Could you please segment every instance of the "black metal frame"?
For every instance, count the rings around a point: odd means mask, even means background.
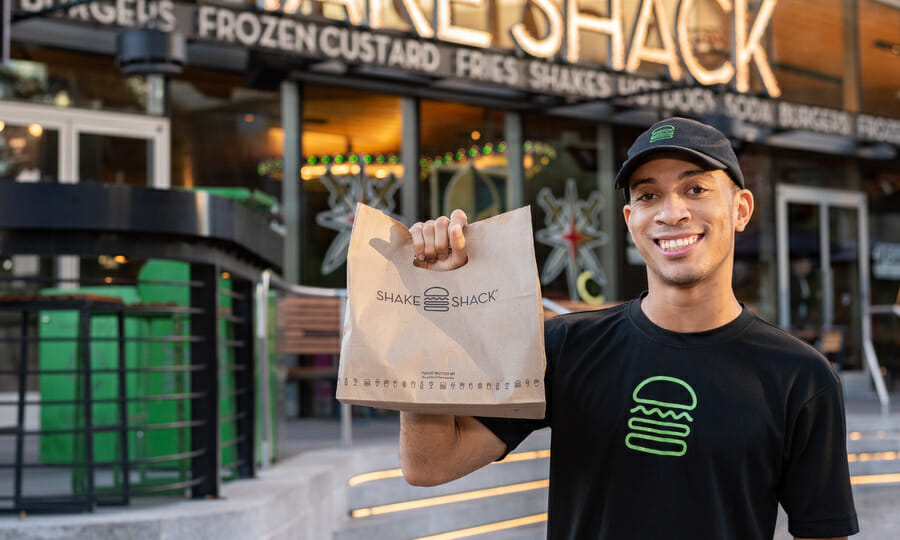
[[[63,512],[92,511],[99,505],[128,505],[134,496],[181,493],[197,498],[219,498],[223,477],[249,478],[256,474],[254,284],[264,268],[280,266],[280,245],[276,234],[267,227],[267,219],[227,200],[205,194],[188,194],[122,186],[0,185],[0,207],[11,211],[0,213],[0,255],[89,255],[116,253],[131,257],[179,260],[190,264],[190,280],[165,284],[190,288],[190,306],[128,305],[81,295],[0,298],[0,312],[20,313],[19,337],[0,337],[0,342],[17,342],[21,360],[15,369],[0,369],[0,374],[17,377],[17,400],[0,404],[17,406],[15,430],[0,432],[0,439],[15,435],[13,463],[0,463],[0,470],[13,468],[13,492],[9,497],[0,492],[0,512]],[[70,462],[26,463],[25,437],[70,434],[84,439],[84,454],[81,458],[74,449]],[[24,489],[29,470],[40,468],[85,472],[84,491],[37,497],[25,496]],[[189,360],[180,364],[130,367],[128,342],[173,342],[190,348]],[[130,442],[138,431],[189,429],[189,443],[170,454],[133,458]],[[78,361],[74,369],[34,369],[27,364],[30,347],[45,342],[76,341]],[[36,404],[77,406],[81,426],[74,425],[69,429],[25,429],[25,407]],[[28,400],[25,396],[29,375],[75,375],[81,388],[75,400],[55,399]],[[151,395],[129,394],[128,377],[134,374],[181,372],[190,378],[188,387]],[[125,318],[189,317],[190,335],[128,336]],[[78,336],[50,337],[31,334],[37,314],[54,309],[79,312]],[[190,415],[155,424],[128,417],[130,404],[175,401],[190,407]],[[138,470],[189,459],[188,477],[142,485],[131,480]],[[92,344],[116,342],[119,363],[105,367],[92,367]],[[119,444],[113,460],[97,461],[94,434],[117,433]],[[116,316],[116,337],[91,336],[91,319],[99,314]],[[114,375],[119,389],[113,398],[97,397],[91,391],[95,375]],[[109,425],[94,425],[95,405],[116,404],[116,421]],[[96,486],[95,471],[111,469],[122,480],[113,488]],[[223,400],[234,398],[235,413],[222,418],[219,407]],[[221,425],[234,424],[235,436],[228,441],[221,441]],[[236,460],[222,464],[222,451],[234,446]],[[234,365],[221,365],[221,352],[230,350]],[[230,277],[231,291],[219,286],[226,271]],[[58,281],[42,278],[25,279],[45,285],[55,285]],[[77,213],[77,219],[60,221],[64,206],[66,214]],[[220,385],[233,383],[234,391],[220,392]],[[221,308],[225,297],[230,297],[231,311]],[[0,278],[4,281],[23,281],[18,278]],[[38,207],[46,220],[34,214]]]

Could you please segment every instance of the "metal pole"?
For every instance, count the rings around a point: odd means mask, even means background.
[[[880,368],[872,340],[870,301],[869,235],[867,202],[865,193],[860,193],[857,213],[859,238],[858,245],[858,252],[860,280],[860,300],[862,340],[865,356],[881,406],[881,414],[886,417],[889,413],[890,399]]]
[[[831,266],[830,239],[829,205],[825,202],[819,203],[820,263],[820,270],[822,278],[821,284],[822,288],[822,322],[823,330],[829,329],[833,326],[834,310],[834,291],[833,274]]]
[[[218,497],[220,492],[221,453],[219,403],[219,338],[218,310],[219,292],[219,272],[217,266],[195,263],[190,266],[190,282],[200,282],[200,286],[190,285],[190,306],[198,310],[190,316],[190,334],[200,340],[190,344],[190,361],[193,368],[190,378],[190,391],[194,396],[191,402],[191,421],[199,424],[191,428],[191,451],[203,452],[191,458],[191,480],[198,482],[191,487],[193,498]]]
[[[28,334],[28,310],[22,310],[21,326],[20,359],[18,369],[18,387],[16,437],[14,481],[14,510],[22,510],[22,494],[24,446],[25,417],[27,376]]]
[[[282,211],[286,232],[284,239],[284,259],[282,267],[285,279],[292,283],[299,283],[301,279],[301,216],[303,209],[303,190],[300,166],[302,155],[302,111],[299,84],[294,81],[284,81],[281,85],[281,116],[284,139],[282,170]]]
[[[783,328],[791,327],[790,304],[790,286],[788,268],[788,244],[787,201],[781,186],[776,186],[776,234],[778,290],[778,304],[779,310],[778,323]]]
[[[523,125],[521,113],[514,111],[506,111],[504,118],[504,137],[506,141],[507,173],[506,198],[506,210],[512,210],[524,205],[524,176]]]
[[[263,413],[262,436],[260,446],[260,469],[267,469],[270,465],[270,446],[273,429],[271,415],[271,404],[269,372],[270,372],[268,343],[268,303],[270,272],[267,270],[262,273],[261,278],[256,288],[256,337],[258,361],[257,362],[258,394],[260,398],[260,407]]]
[[[95,504],[94,436],[93,421],[93,405],[90,344],[91,336],[90,328],[91,324],[90,305],[86,302],[79,310],[79,326],[80,330],[79,337],[79,354],[83,372],[84,390],[83,394],[85,451],[87,492],[87,509],[93,511]]]
[[[341,446],[348,447],[352,445],[352,405],[341,403]],[[340,300],[340,334],[343,340],[344,318],[345,320],[347,299],[345,293]],[[336,384],[341,384],[339,379]]]
[[[128,438],[129,432],[128,427],[127,398],[127,373],[126,350],[125,319],[124,310],[121,306],[116,312],[118,337],[118,353],[119,417],[119,431],[122,468],[123,503],[128,504],[130,500],[130,471]]]
[[[614,181],[616,168],[612,126],[608,125],[600,125],[597,129],[597,148],[598,168],[597,173],[598,189],[603,194],[604,202],[602,217],[602,228],[607,234],[607,244],[602,248],[601,258],[606,276],[606,284],[603,291],[607,301],[621,298],[619,267],[621,256],[622,218],[620,192],[615,188]]]
[[[420,120],[419,99],[411,97],[401,97],[400,101],[402,117],[402,132],[400,157],[403,168],[402,191],[402,215],[408,226],[419,220],[419,165],[418,161],[420,152],[419,138],[420,134],[419,126]]]

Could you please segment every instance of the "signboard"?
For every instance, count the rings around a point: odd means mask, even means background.
[[[623,46],[621,0],[610,0],[610,14],[605,18],[578,12],[574,0],[565,2],[565,15],[549,0],[532,0],[547,16],[549,32],[540,39],[529,34],[521,22],[508,29],[521,51],[508,51],[493,47],[493,34],[453,25],[448,0],[436,0],[434,23],[425,18],[415,0],[397,0],[393,2],[408,20],[411,33],[380,28],[386,1],[368,0],[364,11],[359,0],[327,0],[343,8],[347,21],[297,15],[301,0],[264,0],[267,10],[254,10],[242,4],[182,3],[171,0],[108,0],[79,5],[52,16],[92,24],[121,27],[139,26],[154,18],[159,29],[180,31],[188,40],[230,45],[310,59],[335,60],[351,65],[377,67],[497,86],[576,100],[607,100],[616,104],[690,115],[720,114],[758,126],[784,130],[803,130],[850,137],[873,143],[888,143],[900,146],[900,120],[846,112],[842,110],[798,104],[745,94],[750,66],[754,66],[770,96],[781,94],[760,43],[777,0],[762,0],[754,19],[747,12],[747,0],[719,3],[727,6],[735,24],[734,64],[731,60],[712,70],[699,66],[687,38],[687,28],[675,18],[676,36],[669,35],[668,24],[656,25],[664,48],[651,48],[645,43],[648,24],[671,20],[662,0],[641,0],[629,48]],[[686,78],[682,63],[693,80],[707,85],[733,82],[736,92],[718,90],[705,86],[675,87],[678,83],[633,75],[643,61],[666,65],[673,80]],[[610,40],[608,66],[581,64],[578,40],[583,32],[599,33]],[[12,0],[17,13],[34,13],[70,0]],[[693,8],[694,0],[680,0],[677,12],[682,15]],[[465,0],[479,6],[483,0]]]

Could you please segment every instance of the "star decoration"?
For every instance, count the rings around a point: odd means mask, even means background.
[[[330,171],[318,179],[329,191],[329,209],[316,214],[316,224],[337,231],[337,235],[330,245],[324,257],[321,268],[322,274],[330,274],[342,266],[346,260],[357,203],[363,203],[378,209],[401,221],[403,219],[392,212],[395,206],[394,194],[400,186],[400,180],[392,173],[380,180],[375,180],[369,177],[363,172],[353,175],[341,176],[333,175]]]
[[[598,215],[604,204],[603,198],[599,191],[593,191],[586,200],[578,200],[576,181],[570,178],[566,183],[564,199],[557,199],[546,186],[537,193],[537,202],[545,212],[545,228],[537,231],[535,237],[537,241],[553,248],[544,263],[541,273],[541,283],[545,285],[551,283],[565,268],[569,295],[572,300],[578,300],[577,281],[580,274],[585,270],[591,272],[593,280],[602,286],[606,284],[605,272],[594,248],[606,245],[609,236],[604,232],[599,230]]]

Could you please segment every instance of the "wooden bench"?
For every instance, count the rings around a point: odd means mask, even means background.
[[[304,387],[309,388],[307,384],[319,380],[336,381],[338,372],[337,360],[340,354],[341,334],[342,299],[338,297],[307,297],[295,296],[283,299],[278,305],[277,320],[277,349],[280,354],[311,355],[329,355],[331,360],[329,365],[298,365],[288,368],[286,375],[286,381],[297,385],[299,395]]]

